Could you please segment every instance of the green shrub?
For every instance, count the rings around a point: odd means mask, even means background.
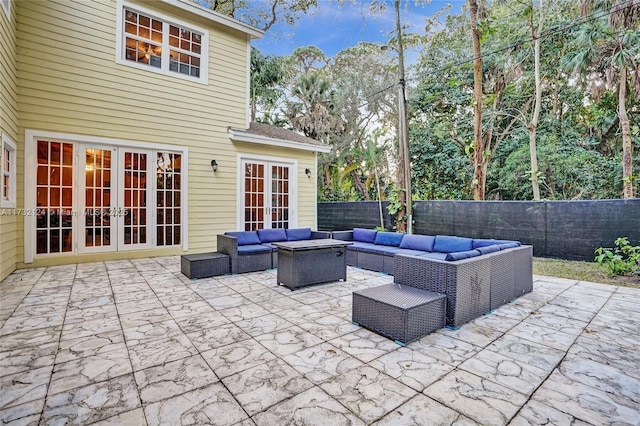
[[[606,248],[600,247],[595,250],[596,256],[594,260],[599,264],[607,267],[611,276],[630,274],[636,275],[640,275],[640,246],[631,246],[626,236],[615,240],[615,248]]]

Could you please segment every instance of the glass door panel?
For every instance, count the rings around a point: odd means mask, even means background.
[[[149,198],[151,193],[149,180],[151,161],[151,152],[130,150],[121,148],[119,153],[121,170],[119,174],[121,181],[118,213],[119,231],[119,250],[137,249],[151,247],[150,225],[148,216]]]
[[[113,179],[116,165],[113,157],[114,151],[110,149],[105,149],[89,147],[85,147],[81,150],[80,173],[84,172],[84,189],[80,191],[79,197],[83,212],[82,223],[82,241],[79,249],[84,252],[97,251],[108,251],[116,249],[114,227],[115,202],[113,190],[115,183]]]
[[[245,231],[267,228],[288,228],[290,221],[290,183],[291,165],[278,163],[243,160],[244,181],[242,205],[242,211]]]
[[[271,194],[271,228],[283,228],[287,229],[289,226],[289,195],[288,191],[289,181],[289,167],[281,165],[271,165],[271,185],[272,189]]]
[[[243,209],[244,215],[244,231],[250,231],[265,228],[265,184],[265,164],[252,162],[252,163],[247,162],[243,164],[244,176],[244,205]]]

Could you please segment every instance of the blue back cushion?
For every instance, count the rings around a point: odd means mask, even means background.
[[[285,229],[279,228],[277,229],[259,229],[257,232],[261,243],[276,242],[283,241],[287,241],[287,237]]]
[[[224,234],[238,238],[238,246],[260,244],[260,240],[256,231],[240,231],[238,232],[227,232]]]
[[[375,243],[375,240],[377,232],[376,230],[365,229],[361,228],[353,228],[353,239],[356,241]]]
[[[451,236],[445,236],[437,235],[435,239],[433,250],[435,252],[445,253],[449,253],[463,251],[468,251],[472,249],[472,239],[468,238]]]
[[[286,232],[287,240],[290,241],[308,240],[311,239],[311,228],[297,228],[295,229],[287,229]]]
[[[496,252],[500,250],[500,248],[498,244],[496,244],[492,245],[484,246],[476,248],[481,254],[488,254],[494,252]]]
[[[461,251],[457,252],[449,253],[446,255],[445,260],[450,261],[460,260],[478,256],[481,254],[478,250],[470,250],[468,251]]]
[[[512,247],[516,247],[520,246],[520,243],[516,241],[505,240],[485,239],[474,239],[472,244],[472,248],[475,249],[488,246],[502,244],[512,243],[517,244]]]
[[[433,248],[435,237],[431,236],[423,235],[404,235],[400,244],[400,248],[430,252],[434,249]]]
[[[400,233],[390,232],[377,232],[375,238],[374,243],[378,245],[384,245],[398,247],[400,246],[404,234]]]
[[[498,245],[498,247],[501,251],[502,250],[509,248],[513,248],[521,246],[520,245],[520,243],[515,241],[506,241],[501,244]]]

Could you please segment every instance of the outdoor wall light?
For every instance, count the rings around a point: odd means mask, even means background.
[[[218,164],[216,160],[214,159],[212,160],[211,161],[211,167],[214,173],[215,172],[216,172],[218,168]]]
[[[311,176],[311,170],[308,168],[306,168],[305,171],[305,173],[309,179]]]

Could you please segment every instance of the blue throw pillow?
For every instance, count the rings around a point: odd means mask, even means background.
[[[261,243],[276,242],[283,241],[287,241],[287,236],[285,230],[286,229],[278,228],[276,229],[261,229],[257,231],[259,238]]]
[[[353,228],[353,240],[356,241],[375,243],[375,239],[377,232],[376,230],[365,229],[361,228]]]
[[[500,250],[500,246],[497,244],[492,245],[484,246],[476,248],[481,254],[488,254],[494,252],[496,252]]]
[[[445,258],[446,261],[453,261],[465,259],[478,256],[481,254],[478,250],[467,250],[469,251],[465,251],[448,253]]]
[[[508,241],[510,242],[505,242],[501,244],[498,245],[498,247],[501,251],[502,250],[509,248],[513,248],[521,246],[519,242],[512,241]]]
[[[238,246],[251,245],[256,244],[260,244],[260,240],[256,231],[239,231],[235,232],[227,232],[224,234],[238,238]]]
[[[435,239],[433,250],[435,252],[448,253],[472,250],[472,239],[468,238],[452,236],[445,236],[437,235]]]
[[[509,243],[514,243],[517,245],[513,247],[521,246],[520,245],[520,243],[516,241],[505,240],[487,239],[474,239],[472,244],[472,248],[475,249],[482,247],[490,246],[493,245],[497,245]]]
[[[290,241],[308,240],[311,239],[312,232],[310,228],[298,228],[296,229],[287,229],[286,232],[287,240]]]
[[[377,232],[374,243],[378,245],[384,245],[398,247],[400,246],[404,234],[400,233],[390,232]]]
[[[420,235],[404,235],[401,242],[399,247],[405,249],[418,250],[428,252],[432,252],[435,238],[434,236]]]

